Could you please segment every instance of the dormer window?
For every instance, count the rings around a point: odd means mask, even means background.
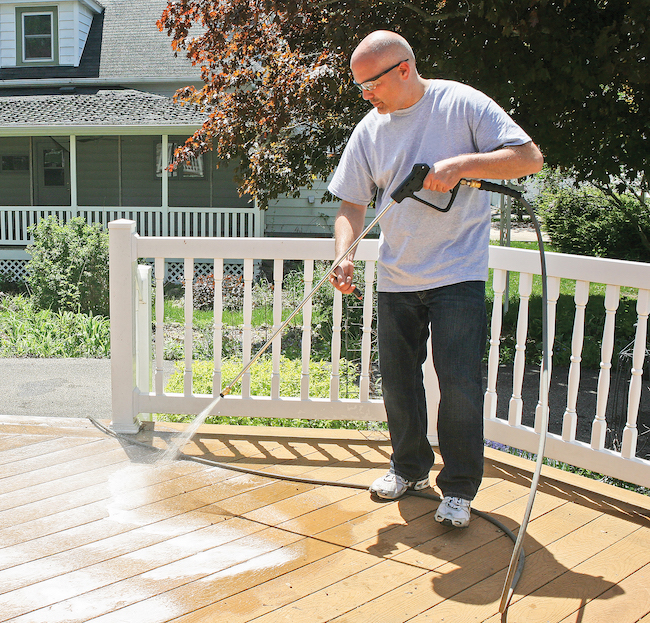
[[[44,7],[16,8],[17,50],[17,64],[28,65],[47,65],[58,64],[58,18],[57,7]]]

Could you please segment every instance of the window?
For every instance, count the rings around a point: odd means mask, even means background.
[[[17,172],[15,171],[24,172],[29,172],[29,155],[3,155],[0,159],[0,167],[3,172]]]
[[[181,164],[171,172],[170,179],[204,179],[204,160],[202,154],[197,157],[191,157],[189,162]],[[156,160],[156,177],[162,177],[162,143],[157,143],[155,156]],[[169,142],[167,146],[168,148],[167,161],[169,164],[172,160],[174,152],[180,145],[176,143]]]
[[[65,186],[64,157],[63,149],[57,148],[52,149],[46,149],[43,151],[44,183],[45,186]]]
[[[21,65],[32,64],[58,64],[58,16],[56,7],[37,7],[32,9],[20,8],[16,9],[17,53],[17,64]]]

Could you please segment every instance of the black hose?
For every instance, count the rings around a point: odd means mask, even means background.
[[[523,539],[529,519],[541,472],[546,437],[547,421],[547,402],[544,398],[547,387],[548,362],[547,291],[547,279],[544,248],[540,227],[532,208],[519,191],[510,188],[506,186],[482,180],[461,180],[453,190],[451,199],[447,207],[443,209],[428,203],[413,195],[414,191],[421,189],[423,180],[429,169],[428,165],[414,165],[409,176],[392,196],[393,201],[384,209],[356,240],[351,248],[355,247],[358,243],[394,202],[399,202],[407,196],[444,212],[449,210],[454,201],[460,185],[466,185],[477,189],[505,194],[515,198],[524,205],[534,225],[539,245],[541,264],[543,299],[542,322],[543,355],[542,372],[542,393],[543,421],[536,467],[533,477],[527,508],[518,535],[487,513],[471,508],[471,513],[491,523],[506,534],[515,544],[501,598],[500,608],[502,623],[507,623],[507,611],[515,589],[525,565],[525,553],[523,547]],[[174,457],[232,471],[268,478],[321,486],[333,486],[365,490],[369,488],[365,485],[282,475],[209,460],[185,454],[180,451]],[[116,432],[105,426],[90,416],[87,417],[97,428],[105,433],[134,445],[140,446],[161,453],[160,449]],[[440,496],[419,491],[408,490],[405,494],[441,502]],[[323,279],[304,300],[301,307],[324,281]],[[227,387],[228,391],[248,368],[244,368],[240,375]],[[273,335],[262,350],[273,340]],[[207,413],[213,405],[203,412]]]

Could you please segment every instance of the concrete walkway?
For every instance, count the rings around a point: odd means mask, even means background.
[[[80,417],[111,418],[111,376],[109,359],[67,359],[1,358],[0,363],[0,413],[10,415],[70,417]]]
[[[63,417],[83,418],[91,416],[97,419],[111,419],[111,364],[110,359],[61,358],[57,359],[37,358],[0,358],[0,415]],[[173,371],[174,362],[164,362],[165,378]]]

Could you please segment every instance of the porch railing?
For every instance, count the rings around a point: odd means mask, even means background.
[[[231,237],[260,237],[264,235],[263,211],[253,207],[236,208],[182,207],[87,207],[79,206],[71,208],[67,206],[7,206],[0,209],[0,246],[26,246],[32,242],[29,227],[50,216],[55,216],[64,223],[75,217],[83,217],[89,224],[98,223],[107,226],[110,221],[123,218],[133,220],[136,224],[136,229],[141,236]]]
[[[274,284],[273,327],[281,324],[283,260],[304,259],[305,292],[312,287],[315,260],[333,260],[334,248],[332,240],[261,238],[170,238],[138,236],[134,222],[122,219],[110,223],[110,272],[113,426],[117,431],[134,432],[140,427],[139,414],[158,413],[198,414],[206,408],[229,379],[222,378],[222,310],[221,287],[223,259],[242,258],[244,266],[244,290],[242,348],[244,362],[252,356],[252,295],[254,262],[272,259]],[[650,461],[637,456],[638,422],[643,384],[642,378],[647,346],[647,327],[650,310],[650,264],[628,262],[548,253],[550,341],[554,340],[556,307],[562,278],[575,283],[575,305],[570,363],[561,433],[548,433],[547,457],[650,488]],[[537,252],[491,246],[490,266],[493,270],[494,305],[492,311],[484,413],[486,439],[530,452],[537,451],[542,407],[538,400],[533,426],[522,424],[523,402],[522,394],[529,316],[528,305],[534,277],[540,274],[540,261]],[[358,399],[339,398],[339,363],[342,333],[342,296],[335,291],[332,313],[332,354],[329,398],[314,398],[309,395],[309,356],[312,333],[310,300],[303,310],[302,343],[302,376],[300,396],[293,399],[279,395],[281,374],[279,338],[271,345],[272,367],[269,396],[251,396],[249,374],[242,379],[242,396],[228,395],[217,404],[213,413],[287,418],[385,420],[382,402],[371,395],[370,383],[372,306],[377,240],[363,240],[355,257],[366,265],[358,283],[364,293],[362,350]],[[194,394],[192,371],[193,304],[188,288],[184,308],[185,369],[183,393],[165,393],[163,373],[163,266],[166,257],[184,257],[186,281],[191,280],[195,258],[213,258],[215,287],[213,392],[209,395]],[[636,299],[636,323],[627,391],[627,412],[620,450],[606,449],[607,411],[614,351],[614,325],[621,287],[630,288]],[[581,365],[586,308],[590,283],[605,284],[604,328],[600,345],[600,364],[595,412],[578,414],[577,399],[581,389]],[[511,387],[497,395],[503,304],[508,272],[519,272],[519,309]],[[434,367],[430,358],[425,365],[425,381],[430,418],[429,439],[436,444],[436,416],[439,397]],[[579,414],[590,421],[591,434],[589,442],[575,439]],[[155,292],[155,353],[150,345],[152,286]],[[138,258],[155,258],[155,285],[146,269],[138,265]],[[497,417],[497,401],[508,401],[508,417]]]

